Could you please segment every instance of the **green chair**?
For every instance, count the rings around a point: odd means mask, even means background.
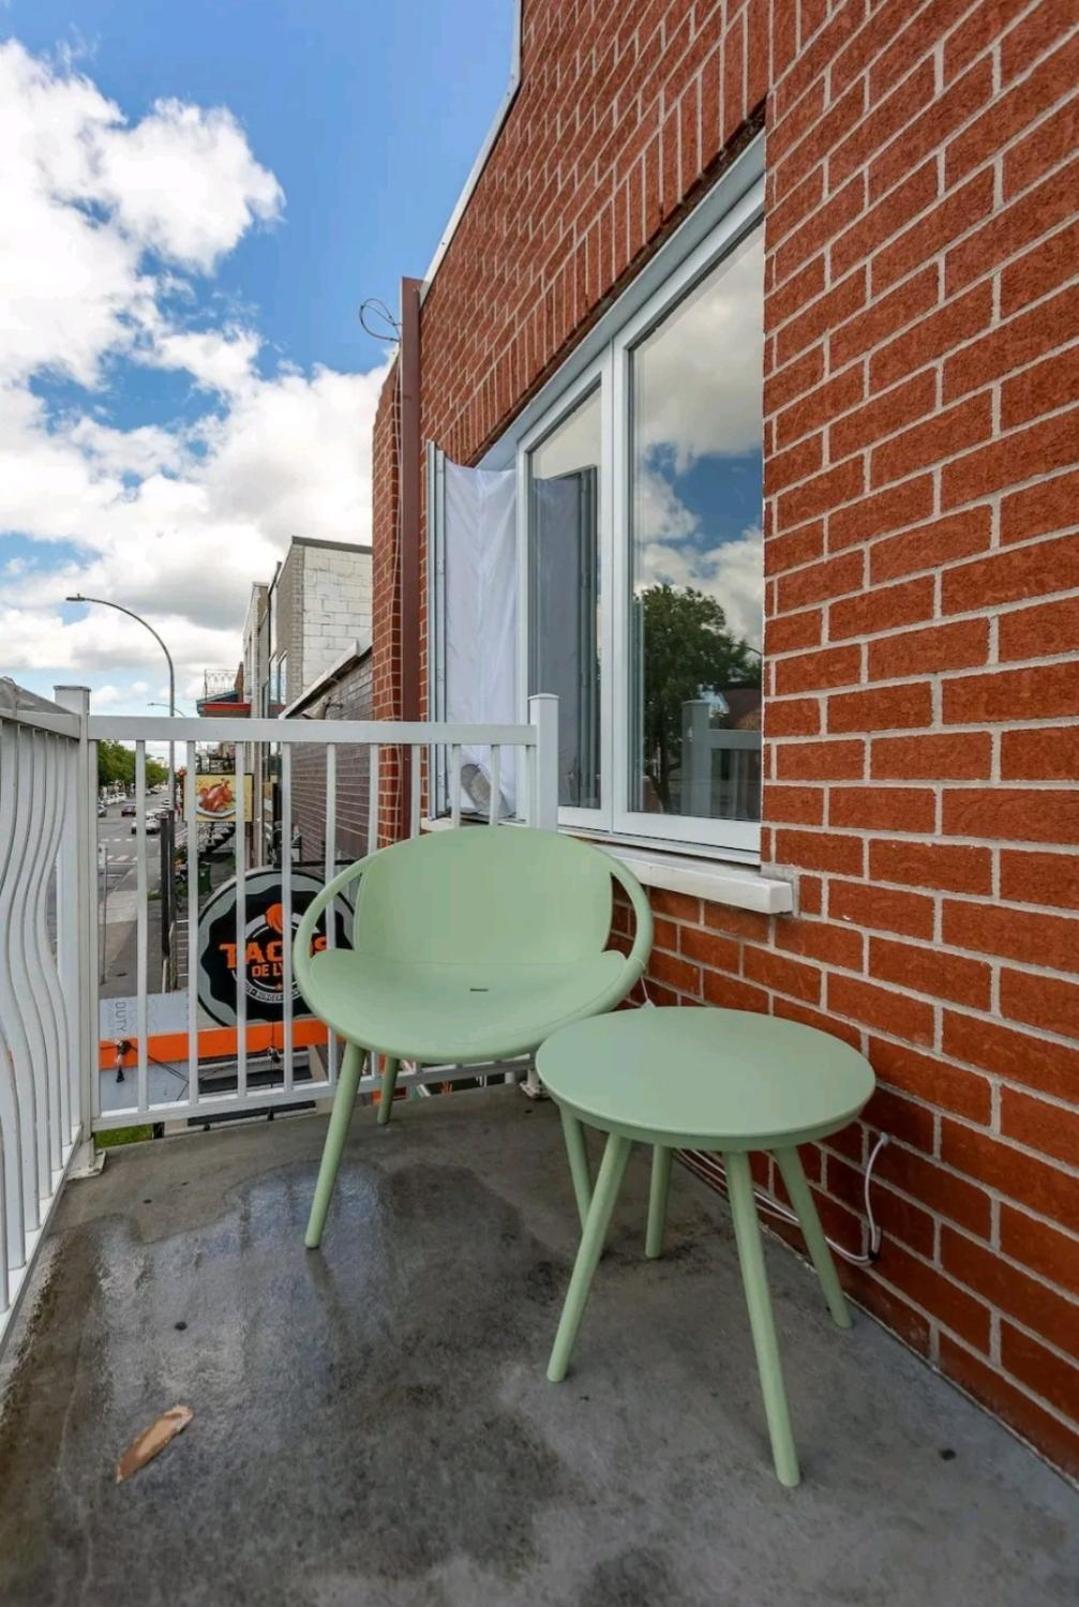
[[[532,1053],[556,1028],[609,1010],[624,999],[643,972],[652,946],[651,907],[638,881],[617,859],[574,838],[531,828],[502,825],[450,829],[403,841],[356,862],[330,882],[305,911],[294,944],[294,977],[310,1009],[346,1042],[305,1241],[311,1249],[320,1243],[364,1062],[373,1053],[385,1056],[378,1121],[389,1122],[399,1063],[404,1059],[423,1064],[475,1064]],[[338,896],[357,881],[352,949],[311,950],[317,921]],[[622,885],[634,908],[635,936],[629,956],[609,947],[613,881]]]

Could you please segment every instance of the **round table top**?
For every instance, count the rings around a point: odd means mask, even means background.
[[[837,1130],[858,1115],[874,1090],[875,1078],[868,1060],[842,1040],[814,1028],[777,1017],[721,1008],[647,1007],[587,1019],[558,1030],[541,1047],[535,1064],[551,1096],[590,1125],[643,1141],[689,1147],[741,1150],[783,1147]]]

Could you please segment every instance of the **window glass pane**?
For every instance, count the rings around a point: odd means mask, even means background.
[[[763,249],[759,228],[687,295],[630,354],[631,454],[630,809],[653,813],[756,821],[760,815],[761,636],[763,615],[762,492]]]
[[[598,548],[601,429],[600,390],[591,391],[545,440],[529,454],[529,680],[531,693],[555,693],[559,699],[559,803],[584,808],[599,808],[599,671],[597,617],[599,587]]]

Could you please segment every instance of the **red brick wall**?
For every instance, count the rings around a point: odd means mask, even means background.
[[[397,364],[386,379],[377,410],[373,433],[372,480],[372,718],[390,720],[401,719],[400,660],[400,586],[398,488],[400,414]],[[379,761],[380,801],[380,842],[392,841],[401,803],[401,755],[396,749],[382,749]]]
[[[865,1119],[811,1157],[820,1207],[832,1234],[861,1246],[861,1169],[876,1132],[890,1134],[875,1190],[886,1243],[877,1266],[847,1274],[856,1296],[931,1361],[1061,1464],[1079,1470],[1079,1114],[1079,789],[1079,538],[1076,534],[1076,364],[1075,199],[1074,6],[1052,0],[832,0],[628,0],[615,14],[604,1],[525,0],[521,92],[423,307],[423,430],[459,461],[475,461],[763,118],[767,130],[765,859],[798,873],[799,916],[770,920],[660,892],[652,997],[733,1005],[805,1019],[862,1046],[882,1085]],[[392,492],[385,472],[376,505],[376,575],[392,570]],[[389,590],[375,634],[386,688],[394,681]],[[391,451],[388,409],[376,429],[376,476]]]

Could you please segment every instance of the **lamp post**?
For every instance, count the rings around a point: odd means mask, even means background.
[[[169,675],[169,706],[170,718],[176,715],[175,694],[175,675],[172,657],[162,637],[148,621],[123,605],[110,600],[88,597],[80,594],[66,596],[67,602],[108,606],[128,616],[148,630],[158,643],[166,657]],[[169,746],[169,810],[175,810],[175,781],[174,744],[170,739]]]

